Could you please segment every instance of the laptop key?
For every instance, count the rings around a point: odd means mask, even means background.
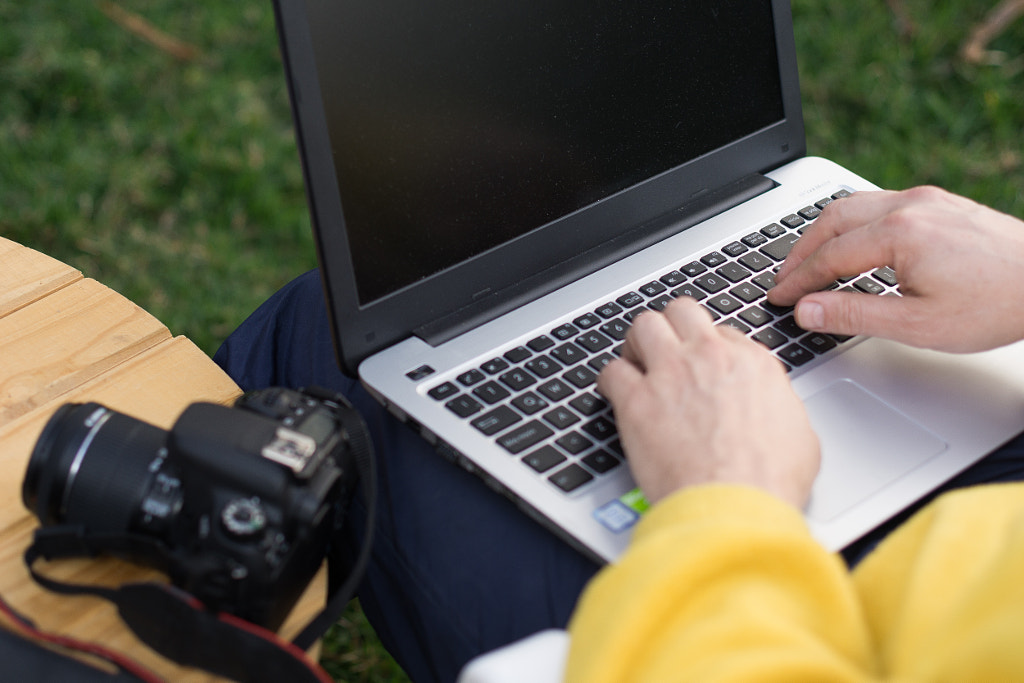
[[[518,392],[533,384],[537,381],[532,375],[525,370],[520,368],[516,368],[499,376],[499,380],[513,391]]]
[[[489,404],[494,404],[509,397],[511,395],[509,391],[493,381],[489,381],[473,389],[473,394],[478,398]]]
[[[885,289],[882,285],[872,279],[867,277],[863,277],[852,284],[859,291],[870,294],[880,294],[884,293]]]
[[[609,452],[602,450],[598,450],[584,457],[581,461],[595,472],[599,474],[607,473],[622,463]]]
[[[774,323],[773,327],[787,336],[791,338],[797,338],[807,333],[806,330],[798,326],[793,316],[788,316]]]
[[[686,276],[676,269],[660,277],[659,280],[668,287],[673,287],[680,284],[686,280]]]
[[[891,268],[887,266],[875,270],[872,274],[875,278],[892,287],[898,286],[898,283],[895,271]]]
[[[620,319],[616,319],[606,323],[598,329],[606,335],[616,341],[622,341],[625,337],[629,329],[629,324]]]
[[[796,366],[802,365],[813,359],[814,355],[809,351],[798,344],[792,344],[776,352],[786,362]]]
[[[575,393],[573,388],[565,382],[557,378],[549,381],[539,387],[538,391],[552,401],[557,402]]]
[[[550,428],[537,420],[533,420],[510,431],[497,439],[497,443],[510,453],[516,455],[554,434]]]
[[[767,237],[760,233],[752,233],[746,236],[741,239],[742,242],[749,247],[756,248],[762,245],[768,241]]]
[[[540,356],[529,361],[524,365],[528,370],[535,375],[543,379],[555,374],[561,370],[561,365],[556,361],[546,355]]]
[[[430,397],[436,400],[442,400],[450,396],[457,394],[459,390],[455,385],[450,382],[445,382],[442,384],[433,388],[427,392]]]
[[[555,345],[555,342],[549,337],[545,335],[541,335],[528,342],[527,345],[533,352],[540,352],[549,348]]]
[[[694,261],[682,267],[681,266],[680,271],[688,276],[693,277],[704,273],[707,271],[707,267],[698,261]]]
[[[739,313],[738,317],[750,325],[755,328],[760,327],[774,319],[774,317],[763,309],[759,307],[750,307]]]
[[[726,325],[731,327],[735,329],[744,334],[750,333],[751,328],[746,325],[735,318],[729,318],[718,323],[720,325]]]
[[[665,294],[652,300],[648,304],[648,308],[655,311],[663,311],[666,306],[671,302],[673,297],[669,294]]]
[[[580,420],[580,417],[564,406],[559,406],[544,414],[543,419],[558,430],[563,430]]]
[[[604,417],[599,417],[583,425],[582,430],[599,441],[607,440],[617,432],[615,426],[611,421]]]
[[[508,362],[502,358],[495,358],[481,365],[482,371],[489,375],[493,375],[510,367]]]
[[[751,338],[761,343],[770,349],[775,349],[785,344],[788,340],[783,334],[771,328],[766,328],[752,335]]]
[[[549,404],[547,400],[531,391],[523,394],[512,399],[511,404],[525,415],[531,415],[543,409],[548,407]]]
[[[728,256],[735,257],[747,251],[748,249],[741,241],[737,241],[725,245],[722,249]]]
[[[640,304],[644,301],[643,297],[636,292],[629,292],[616,299],[616,302],[625,308],[631,308]]]
[[[700,261],[708,267],[716,267],[721,265],[727,261],[726,257],[719,252],[715,251],[701,257]]]
[[[734,283],[741,282],[753,273],[735,262],[731,262],[722,266],[715,271],[719,274]]]
[[[521,461],[539,473],[546,472],[556,465],[568,459],[551,446],[545,446],[523,457]]]
[[[586,353],[579,347],[570,342],[551,350],[551,356],[566,366],[570,366],[581,361],[586,357]]]
[[[731,289],[729,293],[745,303],[751,303],[765,296],[764,291],[750,283],[743,283]]]
[[[531,351],[525,347],[520,346],[514,348],[503,354],[503,357],[511,363],[517,363],[521,362],[532,355]]]
[[[742,308],[743,304],[739,301],[730,295],[725,293],[721,293],[710,297],[707,303],[719,312],[726,315]]]
[[[613,341],[599,331],[591,331],[575,339],[575,343],[592,353],[596,353],[612,345]]]
[[[471,425],[486,435],[491,436],[522,420],[522,419],[517,413],[507,406],[501,406],[480,416],[471,421]]]
[[[838,344],[831,336],[819,333],[811,333],[798,341],[801,345],[817,354],[822,354],[836,347]]]
[[[482,405],[478,401],[467,395],[461,395],[452,399],[445,404],[446,407],[460,417],[467,418],[482,409]]]
[[[773,265],[774,262],[757,251],[753,251],[743,255],[737,261],[751,271],[758,272]]]
[[[599,412],[607,406],[607,402],[595,395],[596,394],[587,393],[573,399],[568,404],[584,416],[590,416]]]
[[[597,325],[601,322],[601,318],[595,313],[587,313],[575,319],[573,322],[576,326],[583,330],[588,329]]]
[[[795,229],[799,227],[805,223],[805,220],[797,214],[791,214],[781,219],[780,222],[788,228]]]
[[[584,451],[594,444],[588,439],[578,432],[572,431],[561,437],[555,441],[557,445],[571,455],[576,455]]]
[[[485,376],[480,370],[473,369],[457,376],[457,381],[464,386],[471,386],[485,379]]]
[[[666,291],[666,286],[658,281],[652,281],[639,288],[641,293],[648,297],[648,298],[656,296],[661,293]]]
[[[552,336],[561,341],[568,340],[578,333],[579,330],[573,325],[569,323],[566,323],[550,331]]]
[[[709,293],[715,293],[727,287],[729,283],[723,278],[716,275],[707,274],[695,279],[694,282],[700,287]]]
[[[775,285],[775,274],[770,271],[761,273],[752,279],[753,282],[766,291],[772,289]]]
[[[688,284],[674,290],[673,290],[672,295],[676,297],[688,296],[699,301],[704,299],[708,296],[704,292],[697,287],[691,284]]]
[[[595,311],[598,315],[607,320],[613,318],[621,313],[624,309],[620,305],[612,302],[608,302],[600,307]]]
[[[584,364],[571,370],[563,375],[564,379],[580,389],[584,389],[592,384],[596,381],[597,375],[587,367]]]
[[[775,240],[760,248],[760,252],[779,262],[783,261],[789,253],[797,240],[799,239],[800,235],[795,233],[789,233]]]
[[[576,464],[571,464],[548,478],[550,481],[565,492],[568,493],[576,489],[594,479],[594,476]]]

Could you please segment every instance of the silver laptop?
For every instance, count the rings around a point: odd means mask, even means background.
[[[970,357],[915,351],[879,340],[810,334],[796,327],[790,311],[768,305],[764,294],[787,250],[830,201],[874,186],[832,162],[806,156],[790,7],[785,0],[517,3],[482,0],[338,2],[323,0],[277,0],[279,30],[339,364],[443,454],[591,557],[612,561],[623,551],[645,504],[632,481],[610,409],[595,389],[594,378],[619,349],[633,316],[683,295],[699,299],[720,324],[734,325],[771,350],[788,369],[823,444],[823,466],[805,514],[816,536],[831,549],[850,543],[1024,429],[1024,347],[1018,345]],[[884,267],[834,285],[865,296],[895,295],[898,273]]]

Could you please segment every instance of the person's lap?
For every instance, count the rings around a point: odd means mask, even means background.
[[[336,364],[318,274],[314,270],[296,279],[271,298],[232,334],[214,358],[245,391],[271,386],[299,387],[317,384],[344,393],[367,421],[378,457],[379,507],[373,558],[359,593],[360,603],[383,643],[414,681],[451,681],[469,658],[545,628],[565,626],[583,586],[599,568],[468,474],[439,457],[427,443],[378,405],[357,381],[342,375]],[[1024,434],[945,485],[942,490],[988,482],[1024,479]],[[859,540],[843,553],[854,564],[912,511]],[[349,521],[353,545],[358,543],[363,521],[362,501],[357,497]]]

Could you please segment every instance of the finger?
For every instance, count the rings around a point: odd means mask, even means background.
[[[826,288],[838,278],[856,275],[871,269],[893,264],[896,254],[895,241],[899,236],[888,228],[885,216],[877,221],[837,235],[822,244],[792,269],[780,283],[776,277],[776,285],[768,294],[769,300],[775,304],[785,306],[794,304],[805,295]]]
[[[712,318],[706,309],[691,297],[683,296],[671,302],[663,309],[663,314],[680,340],[691,339],[711,333],[715,331]]]
[[[662,359],[668,357],[677,350],[680,340],[669,321],[663,314],[651,311],[635,318],[625,340],[623,357],[634,364],[644,372],[648,371]]]
[[[884,337],[901,341],[911,341],[907,337],[912,327],[908,322],[915,317],[912,312],[915,303],[904,297],[876,296],[851,292],[830,292],[812,293],[801,299],[795,310],[796,322],[802,328],[810,331],[849,335],[863,335]]]
[[[628,397],[632,396],[643,380],[643,370],[625,358],[617,358],[606,365],[599,374],[597,380],[597,386],[599,393],[610,401],[613,407],[623,405],[628,402]]]
[[[900,193],[888,191],[862,191],[832,203],[825,207],[821,215],[794,245],[776,276],[776,281],[780,282],[786,279],[791,271],[823,244],[837,236],[871,223],[880,219],[903,204],[906,200]]]

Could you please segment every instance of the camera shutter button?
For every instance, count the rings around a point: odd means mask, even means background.
[[[266,514],[258,498],[239,498],[231,501],[224,507],[221,516],[222,525],[229,534],[240,539],[249,539],[259,534],[265,529],[267,522]]]

